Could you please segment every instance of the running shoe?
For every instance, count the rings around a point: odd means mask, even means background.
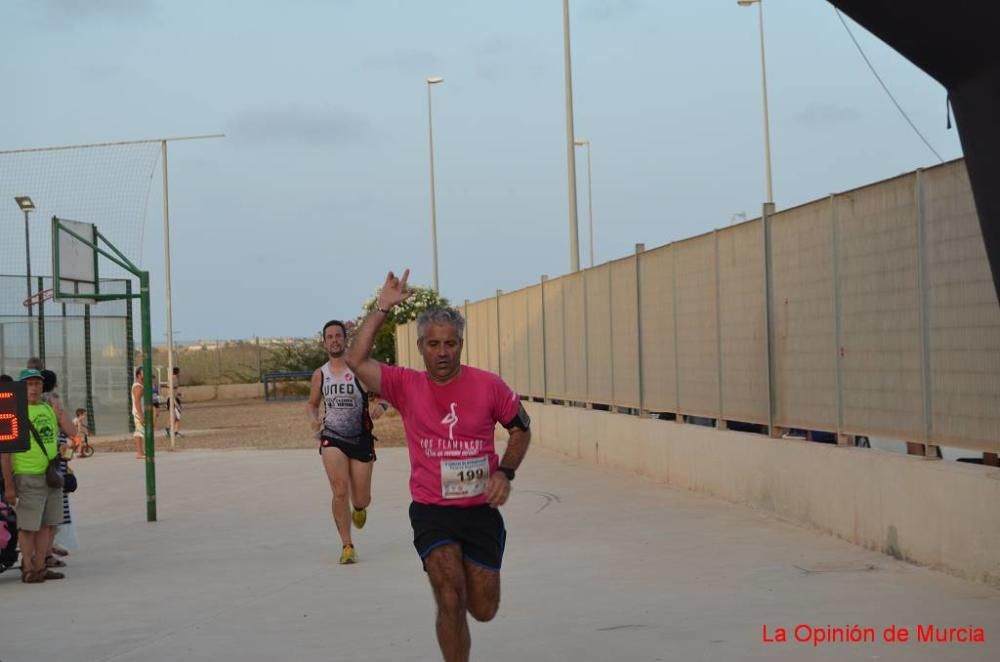
[[[352,564],[356,562],[356,555],[353,545],[348,544],[343,546],[342,553],[338,562],[342,565],[347,564]]]
[[[367,512],[365,508],[360,510],[354,509],[352,515],[352,520],[354,524],[357,529],[361,529],[365,526],[367,519]]]

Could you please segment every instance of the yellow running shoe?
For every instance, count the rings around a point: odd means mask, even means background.
[[[340,557],[339,563],[343,565],[346,564],[352,564],[356,562],[356,556],[354,546],[350,544],[343,546],[342,553]]]
[[[354,524],[357,529],[361,529],[365,526],[367,519],[367,512],[365,508],[360,510],[354,509],[352,515],[352,519]]]

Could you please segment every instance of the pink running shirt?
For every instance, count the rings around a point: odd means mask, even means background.
[[[485,489],[498,464],[494,446],[495,423],[507,424],[516,417],[520,404],[519,398],[498,375],[462,364],[460,375],[446,385],[435,384],[425,372],[382,364],[380,396],[391,403],[401,414],[406,432],[411,466],[410,489],[413,501],[424,504],[466,507],[485,504]]]

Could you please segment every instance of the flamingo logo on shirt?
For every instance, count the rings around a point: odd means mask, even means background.
[[[456,412],[457,403],[453,402],[450,405],[450,411],[441,421],[442,424],[449,426],[449,439],[453,439],[453,432],[454,426],[458,423],[459,419]]]

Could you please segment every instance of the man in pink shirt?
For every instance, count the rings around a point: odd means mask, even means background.
[[[529,419],[518,397],[498,375],[460,364],[465,320],[452,308],[428,309],[417,319],[417,346],[425,362],[426,372],[382,364],[369,358],[377,331],[391,308],[413,294],[406,287],[409,269],[399,279],[390,271],[376,301],[376,309],[365,319],[345,358],[349,366],[362,381],[397,408],[404,422],[411,465],[410,489],[413,502],[409,508],[415,546],[429,578],[437,605],[436,633],[445,662],[467,662],[471,645],[466,612],[481,622],[492,620],[499,606],[500,570],[507,532],[498,508],[507,501],[515,471],[523,460],[530,442]],[[494,447],[495,424],[500,423],[511,433],[505,452],[499,460]]]

